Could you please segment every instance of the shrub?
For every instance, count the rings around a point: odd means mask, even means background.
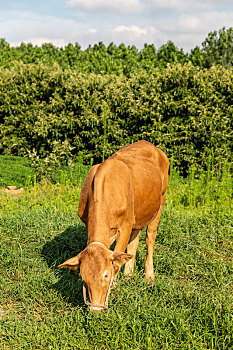
[[[209,156],[215,165],[219,166],[224,162],[231,161],[232,149],[232,113],[233,70],[224,68],[220,66],[202,70],[195,67],[191,64],[179,65],[169,65],[162,72],[158,69],[152,74],[142,72],[129,77],[112,75],[84,74],[71,70],[63,70],[57,65],[26,65],[17,62],[12,69],[0,69],[0,154],[26,155],[34,150],[40,158],[53,157],[53,153],[63,160],[74,157],[81,151],[85,163],[89,163],[91,158],[98,162],[109,156],[123,145],[142,139],[150,141],[164,150],[170,158],[174,158],[174,166],[186,173],[191,165],[195,165],[198,171],[207,168]]]

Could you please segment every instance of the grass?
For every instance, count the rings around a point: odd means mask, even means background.
[[[30,166],[30,159],[25,157],[1,155],[0,158],[0,187],[12,186],[23,187],[30,187],[37,182],[39,177],[37,170]],[[74,163],[72,169],[64,166],[57,167],[56,170],[52,173],[51,178],[52,182],[57,183],[62,183],[62,184],[70,182],[73,185],[80,186],[82,182],[85,178],[88,172],[89,167],[78,163]]]
[[[28,158],[26,158],[15,156],[0,156],[0,187],[4,187],[13,185],[13,186],[17,185],[19,187],[23,187],[27,183],[28,179],[33,177],[34,176],[34,172],[32,168],[30,168],[30,162]]]
[[[228,169],[220,178],[207,172],[198,179],[192,174],[185,180],[179,177],[175,171],[171,172],[166,204],[160,222],[154,252],[155,282],[146,282],[144,278],[144,267],[146,250],[145,241],[145,230],[141,234],[134,276],[129,279],[120,274],[116,290],[112,292],[107,313],[99,314],[87,312],[82,295],[82,283],[77,273],[58,269],[57,265],[82,250],[86,243],[86,231],[77,214],[80,188],[74,185],[68,175],[62,175],[62,183],[50,184],[45,182],[32,184],[28,183],[25,193],[17,197],[11,197],[0,193],[0,321],[0,349],[7,349],[127,349],[193,349],[197,350],[218,349],[233,349],[233,327],[232,312],[233,308],[232,257],[233,220],[232,199],[232,177]],[[21,185],[18,179],[15,185]]]

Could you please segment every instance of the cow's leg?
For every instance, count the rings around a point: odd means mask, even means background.
[[[127,246],[132,232],[132,223],[122,226],[121,230],[120,228],[119,230],[119,235],[117,239],[115,249],[114,247],[114,252],[125,252]],[[118,273],[120,269],[121,265],[114,263],[114,271],[113,275],[115,282]]]
[[[154,280],[153,256],[153,249],[155,241],[157,234],[157,229],[161,214],[165,201],[166,196],[166,192],[165,192],[162,197],[161,204],[158,212],[154,220],[148,225],[146,235],[147,255],[145,266],[145,275],[146,279],[150,279]]]
[[[157,228],[159,220],[161,213],[161,209],[159,209],[159,211],[155,219],[148,225],[146,235],[147,254],[145,266],[145,275],[146,279],[150,279],[154,280],[154,276],[153,259],[153,250],[154,244],[157,234]]]
[[[133,255],[134,257],[128,261],[125,265],[125,268],[124,273],[127,275],[131,275],[133,274],[135,258],[139,240],[140,232],[140,230],[136,229],[134,231],[133,229],[127,248],[127,253]]]

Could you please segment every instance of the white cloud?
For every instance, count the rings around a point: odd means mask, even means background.
[[[145,0],[145,6],[147,10],[156,11],[163,9],[161,10],[176,10],[176,11],[184,8],[186,5],[188,1],[189,0],[162,0],[164,1],[158,0]]]
[[[139,27],[135,25],[131,25],[133,26],[118,26],[109,31],[110,37],[114,36],[115,40],[119,43],[123,41],[123,42],[129,44],[127,45],[133,44],[138,47],[143,47],[144,43],[146,43],[151,44],[149,43],[161,44],[161,37],[162,33],[154,27],[153,26]]]
[[[97,30],[95,29],[91,28],[87,31],[90,33],[97,33]]]
[[[204,1],[200,0],[193,1],[193,0],[132,0],[116,0],[112,1],[100,0],[67,0],[66,5],[71,8],[72,8],[86,12],[99,13],[111,12],[113,14],[117,13],[124,14],[155,14],[158,12],[164,11],[169,12],[173,11],[178,12],[182,12],[186,10],[192,11],[203,10],[207,10],[213,8],[213,0],[208,0]]]
[[[33,38],[29,38],[23,41],[25,44],[30,43],[34,45],[40,46],[45,43],[52,43],[54,46],[59,47],[65,47],[66,43],[67,44],[63,38],[57,39],[53,39],[46,37],[31,37]],[[11,46],[18,46],[20,45],[22,41],[17,41],[19,42],[11,42]]]
[[[200,28],[201,22],[199,15],[198,17],[194,15],[189,15],[183,14],[185,15],[181,15],[178,21],[178,25],[179,27],[189,31],[192,30],[196,30],[194,29]]]
[[[89,29],[88,31],[82,32],[76,34],[79,39],[78,41],[84,49],[89,44],[93,45],[98,42],[102,41],[106,45],[112,42],[117,45],[123,43],[126,45],[134,45],[139,48],[142,48],[144,45],[144,43],[154,43],[158,46],[162,45],[161,39],[162,33],[155,28],[150,26],[146,27],[140,27],[132,25],[133,26],[119,26],[111,28],[106,28],[103,30],[97,30]]]
[[[85,27],[83,27],[77,24],[74,20],[58,18],[58,17],[37,15],[33,13],[29,12],[18,12],[14,11],[9,15],[3,16],[0,22],[0,37],[3,37],[10,41],[10,43],[14,44],[19,43],[23,41],[27,43],[28,42],[39,45],[44,42],[51,42],[55,45],[63,45],[68,42],[72,40],[72,35],[80,30]]]
[[[218,30],[224,26],[227,28],[232,26],[233,11],[231,12],[218,12],[214,11],[210,12],[204,11],[204,12],[195,14],[185,13],[181,14],[176,18],[170,19],[169,26],[167,20],[163,19],[157,22],[156,24],[163,34],[166,41],[170,40],[174,42],[176,46],[182,48],[186,51],[188,51],[196,46],[196,45],[201,46],[201,44],[205,39],[210,31]]]
[[[185,30],[197,30],[201,31],[206,30],[208,31],[212,29],[213,30],[217,27],[221,27],[225,25],[227,27],[232,26],[233,12],[220,12],[212,11],[211,13],[209,12],[204,11],[204,12],[197,14],[192,15],[187,13],[180,16],[177,23],[179,28],[183,28]]]
[[[67,1],[67,6],[73,8],[79,9],[88,12],[110,12],[114,13],[114,12],[127,14],[128,13],[132,13],[134,14],[142,12],[144,7],[143,3],[138,0],[116,0],[112,1],[100,0],[71,0]]]

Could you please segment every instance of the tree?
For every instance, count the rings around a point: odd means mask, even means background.
[[[161,46],[158,50],[157,54],[157,58],[159,62],[159,65],[164,66],[165,64],[165,67],[167,63],[184,63],[188,61],[188,55],[184,53],[183,49],[179,49],[175,46],[173,42],[169,41],[168,40],[167,44]]]
[[[226,67],[232,65],[233,65],[233,27],[227,29],[224,27],[218,31],[210,32],[205,40],[202,44],[202,49],[205,54],[205,65],[207,68],[213,65],[220,64]]]

